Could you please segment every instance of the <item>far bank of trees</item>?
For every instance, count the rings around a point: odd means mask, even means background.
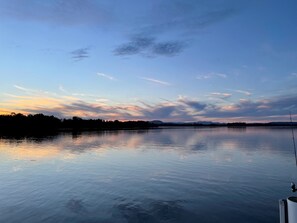
[[[255,126],[260,127],[270,127],[291,126],[297,127],[297,122],[280,122],[258,123],[252,123],[238,122],[228,123],[196,122],[181,123],[156,121],[149,122],[147,121],[120,121],[116,120],[112,121],[100,119],[83,119],[79,117],[74,117],[70,118],[62,119],[52,116],[41,114],[33,114],[26,115],[19,113],[13,113],[9,115],[0,115],[0,133],[6,133],[13,134],[22,133],[20,134],[27,133],[26,134],[31,132],[38,133],[44,133],[60,131],[67,130],[73,131],[94,130],[105,130],[128,129],[146,129],[156,127],[218,127],[241,128],[251,127]]]
[[[9,115],[0,115],[0,132],[13,131],[41,131],[64,130],[95,130],[118,129],[130,129],[149,128],[154,126],[152,123],[144,121],[126,121],[124,122],[116,120],[112,121],[108,121],[101,119],[83,119],[79,117],[73,117],[69,119],[60,119],[56,117],[52,116],[48,116],[43,114],[39,114],[31,115],[33,114],[26,115],[19,113],[17,114],[13,113]]]

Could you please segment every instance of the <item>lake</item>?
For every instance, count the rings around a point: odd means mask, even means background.
[[[220,222],[267,223],[279,222],[278,207],[278,200],[293,195],[290,189],[290,181],[297,181],[291,128],[223,128],[180,128],[72,133],[61,133],[57,135],[38,137],[0,137],[0,222],[11,223],[33,223],[37,222],[54,223],[83,223],[107,222],[106,223],[154,222],[216,223]]]

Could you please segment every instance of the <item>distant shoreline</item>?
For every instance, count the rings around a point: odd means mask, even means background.
[[[0,115],[0,134],[23,134],[40,133],[82,131],[97,131],[120,130],[131,130],[152,129],[166,127],[194,127],[198,128],[209,127],[223,127],[234,128],[261,127],[297,127],[297,122],[280,122],[258,123],[248,123],[242,122],[224,123],[202,122],[163,122],[158,120],[152,121],[120,121],[116,120],[112,121],[100,119],[83,119],[79,117],[73,117],[70,119],[60,119],[56,117],[40,114],[30,115],[16,114],[14,113],[10,115]]]

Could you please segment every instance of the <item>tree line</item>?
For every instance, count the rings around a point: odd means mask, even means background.
[[[109,121],[101,119],[84,119],[75,116],[71,118],[67,118],[61,119],[54,116],[50,116],[42,114],[32,114],[26,115],[19,113],[13,113],[9,115],[0,115],[0,132],[8,132],[15,131],[13,132],[36,131],[42,131],[65,130],[97,130],[120,129],[138,129],[154,127],[154,124],[146,121],[117,121],[119,120]]]
[[[116,120],[112,121],[100,119],[83,119],[79,117],[75,116],[71,118],[67,118],[61,119],[54,116],[50,116],[42,114],[32,114],[26,115],[19,113],[12,113],[9,115],[0,115],[0,133],[12,133],[10,134],[21,133],[40,132],[40,133],[57,131],[58,130],[70,130],[74,131],[91,130],[101,130],[124,129],[146,129],[154,127],[181,127],[185,126],[200,127],[225,127],[236,128],[240,127],[243,128],[253,126],[269,126],[292,126],[297,127],[297,122],[280,122],[258,123],[247,123],[243,122],[225,123],[201,123],[197,122],[183,123],[174,123],[158,121],[154,121],[150,122],[146,121],[122,121]]]

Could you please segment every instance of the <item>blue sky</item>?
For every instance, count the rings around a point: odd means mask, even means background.
[[[125,1],[115,0],[51,0],[47,1],[29,0],[0,0],[0,7],[0,78],[0,113],[20,112],[25,113],[42,113],[64,117],[79,116],[93,118],[128,120],[134,119],[151,120],[158,119],[166,121],[287,121],[290,111],[297,120],[297,2],[293,0],[278,1],[268,0],[186,0],[167,0],[159,1],[129,0]]]

